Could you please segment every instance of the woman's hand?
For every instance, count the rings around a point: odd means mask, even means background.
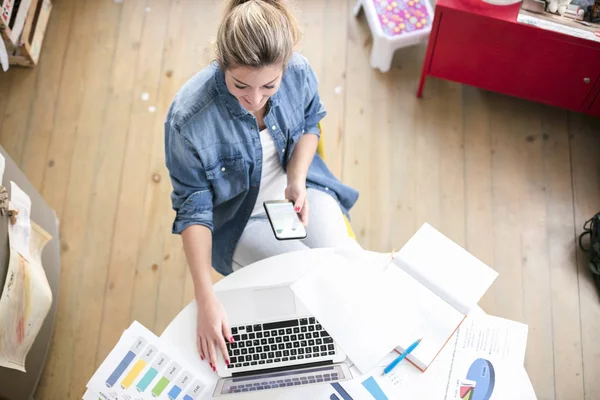
[[[306,183],[302,180],[303,181],[296,181],[288,182],[288,185],[285,191],[285,198],[294,202],[294,209],[299,215],[301,221],[305,227],[308,226],[309,207],[307,195]]]
[[[232,343],[234,342],[227,320],[225,311],[212,291],[197,300],[198,311],[197,316],[197,348],[202,360],[207,359],[212,367],[213,371],[216,371],[217,361],[217,351],[221,352],[227,365],[229,365],[229,357],[226,345],[226,340]]]

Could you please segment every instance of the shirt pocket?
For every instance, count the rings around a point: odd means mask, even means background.
[[[206,169],[206,177],[210,180],[214,194],[214,203],[217,204],[227,201],[248,190],[248,171],[246,170],[244,161],[242,155],[237,156],[222,156],[217,159],[217,162]]]

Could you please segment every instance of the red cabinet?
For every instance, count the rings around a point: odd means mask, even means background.
[[[518,23],[516,19],[519,7],[503,8],[500,15],[495,15],[498,8],[480,9],[475,12],[463,9],[464,5],[456,0],[439,0],[436,7],[434,24],[423,69],[422,85],[426,76],[430,75],[467,84],[502,93],[578,111],[600,115],[600,101],[597,96],[600,86],[595,84],[600,81],[600,43],[580,39]]]
[[[600,92],[596,97],[590,108],[590,113],[594,115],[600,116]]]

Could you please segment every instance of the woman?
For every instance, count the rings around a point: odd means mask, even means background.
[[[210,271],[211,265],[222,274],[226,275],[239,268],[264,258],[286,252],[318,247],[340,247],[349,242],[342,212],[347,214],[359,195],[356,191],[340,183],[329,171],[321,158],[315,155],[320,132],[317,124],[326,115],[317,91],[317,80],[306,59],[292,51],[300,38],[297,22],[282,0],[234,0],[229,2],[225,16],[219,28],[216,43],[216,61],[195,76],[180,90],[170,108],[165,125],[166,160],[173,186],[172,201],[176,214],[172,232],[182,234],[184,249],[193,279],[198,310],[197,321],[197,346],[202,359],[207,358],[216,372],[217,351],[221,351],[225,360],[229,364],[225,340],[232,340],[225,314],[213,291]],[[275,239],[263,209],[263,200],[291,199],[302,222],[307,228],[307,238],[303,240],[279,241]]]

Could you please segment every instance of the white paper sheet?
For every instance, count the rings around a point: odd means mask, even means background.
[[[90,390],[88,388],[82,397],[82,400],[97,400],[101,398],[101,397],[94,393]]]
[[[366,373],[394,348],[405,349],[419,338],[423,338],[421,344],[408,358],[424,369],[430,364],[465,317],[447,302],[432,292],[393,263],[386,268],[369,263],[367,258],[356,257],[351,259],[336,254],[322,261],[314,271],[291,286],[296,295],[317,318],[361,372]]]
[[[9,204],[9,210],[18,210],[18,214],[16,218],[16,223],[12,224],[9,217],[8,222],[8,227],[10,246],[22,256],[31,262],[30,253],[31,229],[30,213],[31,211],[31,200],[27,194],[15,183],[11,180],[11,198]]]
[[[291,287],[295,294],[315,316],[358,368],[365,373],[397,346],[401,327],[400,318],[390,318],[389,307],[394,301],[393,291],[382,281],[380,272],[373,273],[368,270],[368,265],[357,264],[337,254],[335,254],[321,260],[319,265],[312,273],[296,282]]]
[[[9,69],[9,64],[8,53],[3,40],[0,37],[0,65],[5,73]]]
[[[452,362],[451,371],[446,392],[445,400],[459,400],[464,397],[465,391],[472,390],[476,393],[481,391],[488,392],[490,400],[503,400],[508,398],[521,400],[530,400],[535,399],[535,394],[531,398],[531,389],[526,388],[529,380],[523,366],[525,354],[528,330],[527,325],[497,317],[487,315],[466,320],[459,330]],[[517,397],[521,392],[523,397]]]
[[[422,284],[451,304],[465,316],[469,314],[471,310],[479,301],[497,277],[498,273],[479,260],[460,246],[445,236],[426,222],[411,238],[396,255],[394,263],[407,272]]]
[[[31,4],[31,0],[22,0],[19,6],[13,27],[11,31],[11,35],[10,39],[15,45],[19,45],[19,40],[24,27],[25,20],[29,11]]]
[[[477,358],[486,358],[492,363],[495,375],[495,386],[491,394],[490,400],[536,400],[535,393],[523,365],[527,332],[527,326],[520,323],[486,315],[477,307],[465,321],[459,330],[426,371],[422,373],[409,363],[403,361],[389,375],[381,376],[382,370],[398,355],[392,352],[383,359],[366,375],[354,374],[357,378],[351,382],[342,382],[341,384],[355,400],[369,397],[361,383],[368,375],[373,377],[389,399],[428,399],[461,400],[460,394],[461,384],[468,385],[471,381],[466,378],[471,365]],[[475,385],[474,390],[483,390],[482,386]],[[329,399],[329,396],[322,396],[317,399]]]
[[[161,342],[159,338],[140,324],[135,322],[124,332],[119,341],[100,366],[86,386],[90,392],[99,394],[101,399],[117,399],[148,400],[152,399],[167,400],[170,393],[180,393],[182,398],[186,393],[194,400],[211,396],[214,386],[209,387],[201,377],[201,372],[188,365],[180,354],[167,343]]]
[[[1,153],[0,155],[0,186],[2,183],[5,170],[5,165],[6,161],[3,155]],[[0,39],[0,43],[2,42]],[[1,43],[0,46],[2,46]],[[0,51],[1,53],[1,48]]]
[[[10,368],[25,372],[25,364],[26,358],[46,318],[52,303],[52,291],[48,283],[41,259],[43,249],[52,237],[36,224],[32,222],[32,230],[30,254],[31,261],[27,260],[11,248],[7,276],[0,300],[0,367]]]

